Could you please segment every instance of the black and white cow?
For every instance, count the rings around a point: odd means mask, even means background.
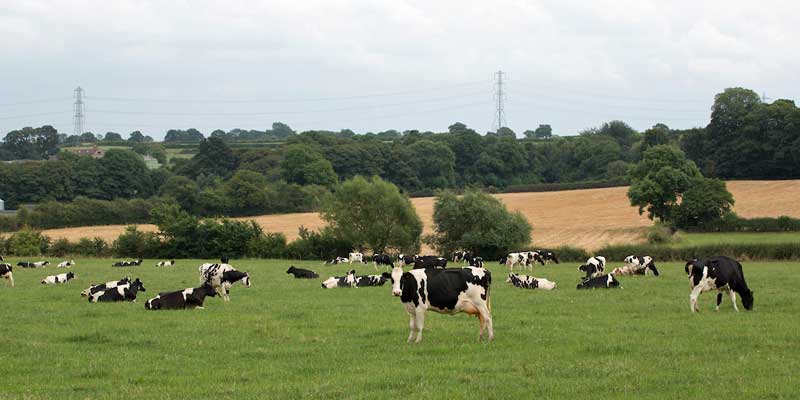
[[[455,262],[459,262],[461,261],[465,263],[470,263],[471,261],[475,256],[472,252],[468,251],[457,251],[453,253],[452,257],[452,261]]]
[[[437,268],[441,269],[445,269],[448,261],[446,258],[434,256],[421,256],[417,257],[414,263],[413,269],[426,269]]]
[[[705,259],[695,259],[686,263],[685,270],[688,276],[691,288],[690,301],[691,312],[699,311],[698,300],[700,293],[713,290],[727,291],[731,299],[735,311],[739,312],[736,302],[736,294],[740,295],[743,306],[747,310],[751,310],[753,306],[753,292],[748,288],[744,276],[742,266],[738,261],[724,256],[718,256]],[[716,310],[718,310],[722,300],[722,293],[717,294]]]
[[[11,265],[3,262],[0,262],[0,277],[2,277],[10,282],[11,287],[14,287],[15,284],[13,276],[13,269]]]
[[[537,252],[527,252],[521,252],[509,253],[505,258],[505,264],[511,272],[515,266],[519,265],[521,268],[526,267],[530,270],[532,270],[534,262],[539,262],[544,266],[544,262],[541,258]]]
[[[98,285],[91,284],[89,288],[86,289],[81,292],[81,296],[85,297],[90,295],[96,292],[114,288],[118,286],[129,284],[131,281],[130,277],[126,276],[117,281],[111,281]]]
[[[156,267],[170,267],[175,266],[175,261],[173,260],[169,260],[171,261],[161,261],[156,264]]]
[[[330,277],[321,283],[321,287],[325,289],[338,288],[351,288],[356,287],[356,281],[355,270],[351,270],[344,276],[335,277]]]
[[[139,266],[143,262],[142,258],[137,260],[131,261],[124,260],[126,261],[115,262],[112,266],[115,267],[120,267]]]
[[[577,289],[584,289],[607,288],[616,288],[620,286],[619,281],[615,278],[613,274],[606,274],[587,279],[581,283],[577,285]]]
[[[400,254],[398,257],[398,264],[400,267],[411,266],[409,265],[414,265],[415,261],[421,256],[417,255],[408,255]]]
[[[552,290],[557,287],[556,283],[543,278],[537,278],[532,276],[526,275],[521,275],[513,273],[509,273],[506,282],[511,284],[516,287],[522,288],[533,289],[539,288],[545,290]]]
[[[286,272],[288,274],[292,274],[295,278],[300,279],[312,279],[319,278],[319,276],[316,272],[309,270],[305,269],[297,268],[292,265]]]
[[[652,257],[647,256],[629,255],[624,260],[628,265],[635,269],[637,275],[642,274],[647,275],[649,270],[652,272],[654,276],[659,276],[659,272],[657,269]]]
[[[229,297],[228,293],[231,286],[237,282],[241,282],[244,286],[249,288],[251,284],[249,273],[238,271],[229,264],[224,263],[220,264],[202,264],[199,268],[201,279],[201,283],[208,283],[217,290],[225,302],[229,302]]]
[[[329,260],[331,261],[326,262],[326,264],[329,264],[334,265],[349,262],[348,258],[343,257],[339,257],[337,256],[336,258]]]
[[[373,254],[372,257],[373,264],[376,270],[378,269],[378,265],[385,265],[391,267],[395,266],[394,265],[391,258],[392,257],[387,254]]]
[[[364,275],[355,277],[355,283],[356,287],[383,286],[387,279],[385,275]]]
[[[73,259],[68,261],[63,261],[56,266],[59,268],[70,268],[76,264]]]
[[[408,342],[421,342],[424,324],[425,312],[429,310],[444,314],[454,314],[462,312],[472,315],[477,315],[480,327],[479,334],[479,339],[483,338],[484,329],[488,330],[488,340],[492,340],[494,336],[492,321],[489,292],[491,283],[491,273],[483,268],[468,267],[456,269],[414,269],[408,272],[404,272],[401,267],[397,266],[392,271],[391,277],[392,283],[392,294],[399,297],[410,317]]]
[[[586,263],[580,266],[578,270],[585,272],[585,280],[603,275],[604,273],[606,261],[605,257],[601,256],[595,256],[589,258]]]
[[[472,257],[469,261],[469,266],[472,267],[480,268],[484,268],[483,261],[484,260],[480,257]]]
[[[49,261],[45,261],[31,262],[22,261],[17,264],[17,266],[19,266],[23,268],[41,268],[45,267],[49,265]]]
[[[354,253],[349,253],[347,259],[349,263],[350,264],[351,264],[355,261],[356,261],[363,264],[365,263],[363,253],[357,252],[352,252]]]
[[[136,280],[116,287],[92,293],[88,297],[89,303],[106,302],[129,301],[135,302],[139,291],[144,292],[146,291],[141,281],[137,278]]]
[[[74,272],[68,272],[68,273],[46,276],[41,282],[41,284],[58,284],[65,283],[75,278]]]
[[[542,261],[543,265],[548,263],[552,261],[553,262],[559,265],[559,261],[554,253],[550,251],[546,250],[537,250],[535,253],[539,254],[540,258]]]
[[[163,292],[154,298],[148,300],[145,304],[145,309],[150,310],[185,309],[203,308],[205,298],[218,296],[216,291],[210,284],[205,284],[197,288],[187,288],[183,290],[171,292]]]

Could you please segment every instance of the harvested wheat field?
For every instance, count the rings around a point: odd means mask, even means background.
[[[511,210],[522,212],[534,226],[533,239],[536,246],[549,247],[568,245],[581,247],[591,250],[607,245],[642,241],[645,230],[652,223],[644,216],[639,216],[636,208],[630,206],[626,195],[627,187],[578,190],[554,192],[496,194]],[[755,217],[787,215],[800,218],[800,202],[795,201],[800,195],[800,180],[787,181],[738,181],[728,182],[728,188],[736,199],[735,210],[742,217]],[[325,225],[317,213],[299,213],[241,218],[255,220],[267,231],[284,233],[289,241],[296,238],[301,225],[313,230]],[[75,241],[83,237],[100,237],[111,242],[125,230],[123,225],[56,229],[43,231],[47,236]],[[425,226],[425,233],[430,233],[432,225],[433,198],[416,198],[412,200]],[[139,225],[139,230],[156,231],[156,227],[152,225]]]

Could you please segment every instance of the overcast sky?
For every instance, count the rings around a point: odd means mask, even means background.
[[[167,129],[194,127],[207,134],[216,129],[264,129],[279,120],[298,130],[348,128],[358,132],[411,129],[441,131],[457,120],[483,133],[491,129],[495,115],[494,74],[498,69],[507,72],[506,124],[519,134],[547,122],[556,134],[569,135],[617,118],[642,131],[660,121],[676,129],[706,125],[713,96],[727,87],[744,86],[773,98],[796,99],[800,93],[800,53],[798,49],[800,1],[664,1],[644,0],[622,1],[345,1],[248,1],[0,0],[0,134],[26,126],[54,125],[60,132],[72,134],[72,91],[79,85],[86,90],[86,129],[95,133],[141,131],[161,139]]]

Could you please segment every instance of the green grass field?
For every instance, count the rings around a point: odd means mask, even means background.
[[[729,232],[725,233],[682,233],[680,236],[681,240],[672,246],[689,246],[719,244],[761,244],[784,243],[795,243],[800,242],[800,232]]]
[[[233,265],[252,274],[252,288],[233,287],[230,304],[209,297],[203,310],[148,312],[143,303],[160,292],[197,285],[199,260],[181,260],[171,269],[156,268],[152,260],[137,268],[112,268],[109,260],[77,260],[77,280],[61,286],[45,286],[38,283],[45,275],[61,272],[56,268],[30,270],[15,268],[16,288],[0,282],[0,333],[2,337],[0,399],[91,399],[114,398],[155,399],[350,398],[453,399],[464,398],[673,399],[696,398],[789,399],[798,397],[800,361],[800,308],[797,297],[799,263],[743,263],[747,280],[755,295],[755,311],[734,313],[727,296],[720,312],[713,312],[714,294],[701,294],[699,315],[689,313],[689,286],[679,263],[660,264],[661,277],[621,277],[622,290],[577,291],[577,263],[537,267],[533,275],[555,280],[560,288],[551,292],[516,289],[505,283],[505,268],[493,263],[489,267],[493,272],[492,305],[496,339],[493,343],[478,343],[478,320],[463,314],[450,316],[428,313],[421,344],[407,345],[408,319],[398,298],[391,297],[389,287],[323,290],[320,281],[347,268],[323,266],[318,262],[292,262],[320,273],[320,280],[296,280],[284,273],[290,261],[234,260]],[[147,290],[136,303],[90,304],[78,293],[90,283],[116,279],[126,274],[142,279]],[[355,267],[359,273],[374,273],[372,265]]]

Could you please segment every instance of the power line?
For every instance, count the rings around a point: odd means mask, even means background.
[[[70,97],[62,97],[60,98],[56,98],[42,99],[22,101],[9,103],[0,103],[0,107],[11,107],[23,105],[38,104],[45,103],[62,102],[67,101],[73,99]]]
[[[25,114],[5,116],[0,116],[0,120],[4,120],[17,119],[32,117],[51,115],[66,114],[72,113],[69,111],[52,111],[50,112],[45,112]]]

